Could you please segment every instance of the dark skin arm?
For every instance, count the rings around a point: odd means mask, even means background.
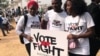
[[[87,29],[87,32],[83,34],[78,35],[70,34],[66,37],[69,39],[76,39],[81,38],[85,38],[93,36],[95,32],[94,31],[94,27],[90,27],[92,28]]]
[[[28,39],[28,41],[32,42],[33,40],[34,39],[30,36],[23,33],[20,35],[24,37],[24,38]]]
[[[49,22],[42,19],[41,22],[41,28],[43,29],[47,29],[47,23]]]
[[[43,20],[41,20],[41,28],[43,29],[47,29],[47,21]],[[32,40],[33,38],[32,37],[23,33],[20,35],[27,39],[31,42],[34,40]]]

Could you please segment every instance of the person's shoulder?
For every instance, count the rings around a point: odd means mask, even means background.
[[[92,3],[88,5],[88,9],[94,8],[98,6],[96,5],[98,4]]]
[[[67,13],[64,9],[62,12],[62,13],[67,15]]]
[[[49,10],[44,14],[46,15],[50,15],[55,13],[53,9]]]
[[[80,17],[84,17],[88,19],[93,17],[91,15],[89,12],[88,12],[84,12],[84,14]]]
[[[84,12],[83,16],[84,15],[89,14],[89,12]]]
[[[93,6],[94,4],[95,3],[91,3],[87,6]]]
[[[48,10],[47,13],[51,13],[55,11],[52,9],[50,10]]]
[[[22,16],[17,16],[19,20],[23,21],[24,19],[24,15],[20,15]]]
[[[70,15],[68,15],[65,17],[65,21],[69,22],[72,18],[72,16]]]
[[[67,15],[66,18],[67,19],[69,19],[73,17],[71,15]]]
[[[39,15],[35,15],[36,18],[39,18]]]
[[[25,16],[29,17],[32,16],[28,13],[26,14],[25,14],[21,17],[25,17]]]

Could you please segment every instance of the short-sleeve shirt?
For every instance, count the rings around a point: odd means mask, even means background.
[[[36,29],[40,29],[40,23],[39,19],[37,15],[33,16],[29,14],[27,14],[28,19],[27,22],[26,26],[25,27],[24,33],[28,35],[31,35],[31,28]],[[18,21],[17,25],[16,26],[16,30],[17,34],[21,35],[19,34],[23,33],[19,30],[22,28],[23,28],[25,18],[24,20],[24,16],[21,16],[19,20]],[[25,38],[24,37],[24,43],[26,44],[30,42]]]
[[[67,15],[65,11],[63,11],[59,13],[56,12],[52,9],[53,10],[49,10],[46,14],[45,13],[44,20],[48,21],[48,30],[60,30],[60,31],[64,30],[64,22],[65,18]]]
[[[92,19],[92,18],[88,12],[85,13],[81,16],[71,17],[73,16],[67,16],[65,20],[65,30],[72,34],[79,35],[80,34],[84,34],[87,30],[89,28],[94,26],[95,25]],[[89,39],[87,38],[80,38],[78,39],[79,45],[79,47],[68,51],[75,54],[88,55],[90,54],[89,49],[90,49],[89,46]]]
[[[2,17],[3,21],[2,23],[5,24],[7,24],[8,20],[6,17]]]

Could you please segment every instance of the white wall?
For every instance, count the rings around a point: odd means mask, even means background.
[[[22,0],[22,4],[21,5],[23,9],[26,5],[27,7],[27,4],[28,0]]]

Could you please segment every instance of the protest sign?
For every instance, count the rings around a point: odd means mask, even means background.
[[[67,36],[67,32],[61,31],[48,30],[36,29],[31,29],[31,35],[33,38],[33,42],[31,44],[31,56],[68,56],[68,43]]]

